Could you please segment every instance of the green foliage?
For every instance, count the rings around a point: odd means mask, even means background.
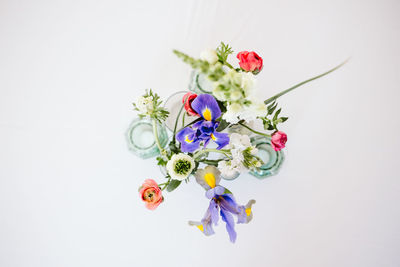
[[[229,45],[222,42],[221,42],[220,46],[216,49],[217,55],[220,62],[224,64],[228,62],[227,61],[228,56],[234,52],[233,49]]]
[[[169,192],[171,192],[177,188],[181,183],[181,181],[179,180],[172,179],[169,183],[166,189]]]
[[[168,117],[169,113],[165,108],[160,105],[162,105],[162,101],[159,96],[159,95],[153,92],[152,89],[146,89],[146,92],[142,97],[151,99],[153,108],[152,109],[149,113],[143,114],[144,113],[140,113],[137,115],[141,118],[148,116],[153,119],[159,122],[159,123],[163,123],[166,119]],[[142,111],[138,109],[136,103],[133,103],[134,109],[135,110],[139,112],[143,112]]]
[[[177,50],[173,50],[173,53],[183,60],[186,63],[192,66],[193,69],[197,69],[201,71],[203,73],[207,74],[210,68],[210,64],[206,61],[198,59],[193,58],[186,54]]]
[[[278,131],[278,129],[277,125],[284,122],[289,118],[287,117],[279,117],[280,112],[281,114],[281,109],[280,107],[277,111],[276,109],[278,104],[274,101],[267,107],[268,111],[267,116],[263,118],[261,118],[263,122],[264,128],[264,129],[269,130],[274,130]],[[272,116],[272,118],[267,118],[270,116]]]
[[[212,65],[208,62],[200,59],[196,59],[184,53],[177,50],[173,50],[173,53],[183,60],[186,63],[190,65],[194,69],[196,69],[203,73],[207,75],[209,79],[213,81],[217,81],[225,75],[225,71],[223,70],[222,65],[221,63],[217,63],[214,65]]]
[[[168,162],[164,157],[160,156],[159,155],[156,159],[157,161],[157,165],[162,166],[166,166],[167,162]]]

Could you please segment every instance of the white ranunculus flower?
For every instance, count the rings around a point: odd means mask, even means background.
[[[210,63],[210,64],[214,64],[218,61],[218,57],[216,52],[215,49],[207,49],[200,53],[200,59],[204,60]]]
[[[138,98],[135,104],[138,109],[140,113],[145,114],[150,114],[153,110],[154,109],[153,100],[151,96],[147,96],[147,97],[142,96]]]
[[[188,155],[187,155],[183,153],[178,153],[180,154],[174,154],[168,162],[166,166],[167,171],[169,175],[170,175],[172,179],[179,180],[181,181],[187,178],[191,173],[195,165],[194,159]]]

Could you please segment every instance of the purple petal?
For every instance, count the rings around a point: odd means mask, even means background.
[[[214,189],[216,188],[209,188],[211,189],[207,190],[205,194],[208,199],[211,199],[215,197],[215,191]]]
[[[226,222],[226,229],[229,235],[230,239],[231,242],[234,243],[236,239],[237,235],[234,228],[234,220],[233,216],[229,212],[225,210],[221,207],[220,213],[223,221]]]
[[[220,187],[219,185],[215,187],[214,190],[215,194],[217,195],[221,195],[225,192],[225,188],[221,186]]]
[[[219,218],[218,211],[219,213],[219,207],[216,203],[215,200],[211,200],[209,208],[210,210],[211,216],[211,220],[214,225],[217,225]]]
[[[229,144],[230,139],[228,133],[222,133],[215,131],[211,136],[211,137],[218,146],[217,149],[222,149],[224,147]]]
[[[219,202],[221,209],[225,209],[231,213],[238,215],[240,211],[239,206],[233,197],[233,195],[229,194],[224,194],[220,196],[219,201]]]
[[[244,206],[240,206],[239,209],[239,213],[237,215],[238,219],[237,222],[238,224],[247,223],[247,215],[245,209],[245,207]]]
[[[182,152],[193,152],[198,149],[200,145],[200,141],[196,136],[196,131],[188,127],[186,127],[180,131],[176,134],[176,138],[181,144],[181,148]]]
[[[201,120],[197,122],[192,125],[193,130],[194,129],[199,129],[197,128],[201,127],[202,124],[204,120]]]
[[[217,102],[213,96],[208,94],[201,94],[196,97],[191,104],[192,108],[206,120],[210,121],[214,121],[215,120],[221,116],[221,111],[219,107]]]
[[[211,199],[217,196],[219,196],[223,194],[225,192],[225,188],[221,186],[217,185],[217,186],[206,191],[206,194],[205,194],[207,198]]]

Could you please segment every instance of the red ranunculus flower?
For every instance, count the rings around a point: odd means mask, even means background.
[[[191,105],[193,101],[197,96],[197,94],[189,92],[183,96],[182,103],[184,103],[184,107],[188,114],[192,116],[200,116],[196,111],[192,109]]]
[[[261,57],[256,53],[254,52],[242,51],[237,54],[237,58],[239,59],[239,64],[242,69],[248,72],[253,72],[253,74],[256,74],[260,72],[263,66],[263,61]]]
[[[157,208],[163,201],[162,191],[154,180],[150,179],[146,179],[144,183],[142,185],[139,190],[139,194],[141,198],[145,203],[147,208],[151,210],[153,210]]]
[[[271,144],[273,148],[275,151],[279,151],[285,147],[285,143],[287,142],[287,136],[284,132],[280,131],[276,131],[278,132],[273,133],[271,139]]]

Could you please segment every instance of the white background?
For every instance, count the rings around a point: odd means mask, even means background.
[[[400,197],[399,150],[400,18],[400,1],[214,1],[14,1],[0,0],[0,266],[289,266],[400,266]],[[187,89],[190,68],[172,54],[174,47],[197,57],[203,48],[215,48],[221,40],[230,43],[236,51],[255,50],[263,57],[265,66],[258,76],[260,95],[265,98],[336,65],[351,55],[351,61],[343,68],[284,97],[279,101],[289,119],[282,128],[288,135],[285,164],[279,175],[262,181],[246,174],[233,182],[224,181],[223,185],[231,189],[239,202],[245,203],[251,198],[257,199],[253,221],[248,225],[237,225],[238,240],[232,245],[222,223],[216,228],[216,235],[206,238],[195,228],[187,226],[187,221],[201,219],[208,205],[203,189],[193,181],[165,197],[165,202],[155,211],[146,210],[136,191],[145,178],[163,181],[154,159],[143,161],[128,152],[124,134],[135,114],[130,104],[149,87],[166,97],[176,91]],[[234,55],[230,63],[237,64]]]

